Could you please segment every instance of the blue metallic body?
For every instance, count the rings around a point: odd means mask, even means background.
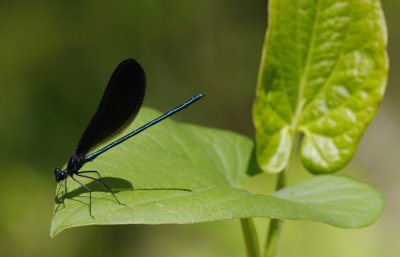
[[[86,162],[93,161],[96,157],[136,135],[156,124],[161,121],[180,111],[202,98],[205,94],[197,94],[190,99],[184,103],[174,108],[155,119],[151,121],[139,128],[126,135],[95,152],[86,156],[82,155],[78,155],[74,153],[69,160],[67,167],[63,170],[57,168],[54,170],[55,180],[58,182],[64,181],[64,193],[62,197],[61,202],[63,203],[66,196],[67,188],[67,178],[70,177],[78,183],[88,191],[90,196],[89,211],[91,216],[91,190],[87,186],[83,184],[79,181],[74,178],[74,174],[78,176],[92,179],[97,180],[104,185],[109,192],[113,195],[117,202],[121,204],[117,198],[111,190],[105,183],[100,175],[97,171],[80,171],[80,170]],[[86,173],[96,173],[99,178],[98,179],[91,177],[87,175],[82,175]],[[61,183],[57,193],[58,194],[63,184]]]

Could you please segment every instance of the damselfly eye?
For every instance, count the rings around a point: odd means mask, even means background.
[[[57,183],[61,181],[65,178],[65,175],[63,171],[62,171],[58,168],[57,167],[54,171],[55,179]]]

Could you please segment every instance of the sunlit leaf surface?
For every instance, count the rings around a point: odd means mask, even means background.
[[[270,21],[264,47],[254,110],[254,119],[256,128],[258,163],[265,172],[280,172],[287,164],[295,137],[300,131],[304,136],[301,148],[301,157],[306,168],[314,173],[331,173],[341,168],[350,161],[356,150],[361,136],[374,116],[384,93],[387,77],[388,64],[386,54],[386,28],[380,2],[376,0],[301,0],[297,1],[285,0],[270,0]]]
[[[238,218],[254,217],[313,220],[343,227],[360,227],[372,223],[379,215],[382,208],[381,196],[372,188],[348,178],[331,176],[316,177],[310,180],[278,192],[272,196],[256,195],[239,188],[255,171],[247,171],[252,158],[253,144],[250,139],[231,132],[178,123],[168,119],[105,153],[92,162],[84,166],[82,170],[95,170],[99,171],[124,205],[117,204],[111,194],[94,182],[81,180],[94,190],[92,204],[93,219],[89,214],[88,195],[76,182],[69,180],[69,194],[64,207],[60,207],[54,215],[50,235],[54,236],[64,229],[83,225],[126,224],[156,224],[175,223],[182,224]],[[136,127],[156,117],[159,113],[143,108],[133,126]]]

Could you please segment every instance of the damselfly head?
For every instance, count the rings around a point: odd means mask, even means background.
[[[55,179],[57,183],[63,180],[68,176],[67,172],[63,171],[58,168],[57,167],[54,171]]]

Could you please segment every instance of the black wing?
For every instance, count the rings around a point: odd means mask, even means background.
[[[119,64],[112,75],[96,112],[86,128],[78,144],[75,154],[80,155],[85,155],[90,150],[109,139],[115,136],[130,124],[136,116],[143,102],[146,88],[146,82],[144,70],[136,60],[128,59]]]

